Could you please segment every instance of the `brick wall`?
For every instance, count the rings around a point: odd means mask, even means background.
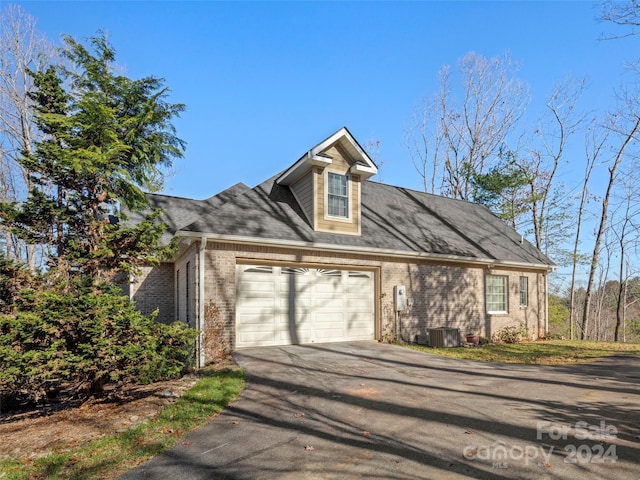
[[[160,309],[156,320],[165,323],[170,323],[175,320],[174,291],[174,269],[172,263],[163,263],[156,267],[143,267],[139,275],[135,277],[130,287],[133,299],[139,310],[145,314],[151,314],[155,309]]]
[[[198,242],[194,242],[174,261],[174,272],[176,288],[173,294],[175,301],[174,319],[187,323],[194,329],[197,325],[197,313],[198,291],[197,287],[198,267]]]
[[[393,295],[394,285],[403,285],[407,288],[408,308],[398,314],[402,337],[408,341],[415,341],[417,335],[424,335],[429,328],[442,327],[460,328],[461,336],[471,332],[488,338],[499,329],[524,322],[533,338],[544,335],[545,327],[546,276],[540,272],[514,269],[488,269],[482,266],[445,264],[428,261],[409,263],[405,260],[380,256],[339,253],[323,254],[310,251],[209,242],[205,251],[205,308],[211,333],[204,341],[206,362],[210,362],[223,351],[235,349],[236,265],[238,261],[245,263],[303,263],[309,266],[358,267],[372,269],[376,274],[376,338],[383,340],[392,338],[395,332],[396,318]],[[192,328],[196,326],[200,303],[198,285],[199,242],[193,242],[174,263],[152,268],[145,268],[133,283],[133,298],[140,309],[147,314],[159,307],[158,320],[164,322],[178,320],[188,321]],[[485,306],[485,278],[487,274],[508,276],[508,314],[487,314]],[[528,277],[528,306],[519,306],[519,281],[521,276]],[[187,303],[187,283],[189,287],[189,302]],[[189,280],[185,274],[189,263]]]
[[[406,285],[410,308],[398,314],[404,339],[414,342],[416,335],[427,333],[427,329],[442,326],[459,328],[461,334],[474,333],[488,337],[505,326],[524,322],[534,338],[544,334],[545,294],[544,277],[540,272],[502,269],[492,269],[471,265],[438,264],[431,261],[411,263],[394,258],[366,255],[355,256],[343,253],[321,254],[309,251],[218,243],[208,243],[205,255],[205,297],[215,305],[223,324],[225,341],[233,348],[235,344],[235,268],[238,260],[245,263],[258,262],[304,263],[310,265],[330,265],[340,267],[356,266],[375,269],[377,273],[376,284],[376,336],[380,339],[389,338],[395,330],[395,313],[393,297],[393,287],[399,284]],[[509,313],[500,315],[490,315],[485,312],[485,277],[487,273],[509,276]],[[519,276],[529,277],[529,305],[525,308],[519,308]]]

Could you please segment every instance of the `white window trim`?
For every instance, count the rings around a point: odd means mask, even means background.
[[[508,314],[509,306],[509,279],[508,275],[492,274],[486,274],[485,277],[485,306],[487,314],[493,315],[500,314]],[[488,300],[487,295],[487,290],[488,284],[487,279],[490,277],[500,277],[505,279],[505,310],[489,310]]]
[[[338,221],[347,223],[351,223],[352,219],[352,208],[353,204],[352,193],[352,183],[350,174],[347,172],[344,173],[326,169],[324,175],[324,186],[325,184],[324,201],[325,205],[324,212],[324,217],[333,221]],[[347,177],[347,217],[329,215],[329,177],[329,173]]]

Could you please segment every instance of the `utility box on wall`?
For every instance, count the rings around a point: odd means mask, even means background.
[[[407,302],[406,287],[403,285],[395,285],[394,288],[394,302],[396,311],[404,311],[407,307]]]

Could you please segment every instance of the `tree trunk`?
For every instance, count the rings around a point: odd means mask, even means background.
[[[614,341],[617,342],[619,341],[619,331],[623,320],[624,306],[626,286],[626,281],[623,281],[622,276],[622,266],[621,268],[620,285],[618,293],[617,301],[616,318],[616,323],[614,333]]]
[[[636,117],[635,123],[631,131],[626,137],[622,145],[617,153],[613,164],[609,169],[610,176],[606,192],[602,204],[602,212],[600,222],[595,241],[585,298],[585,302],[583,312],[581,339],[585,340],[586,331],[588,323],[591,305],[591,299],[594,280],[599,259],[600,247],[605,230],[607,219],[609,202],[616,176],[617,170],[622,160],[624,152],[633,139],[640,128],[640,117]]]

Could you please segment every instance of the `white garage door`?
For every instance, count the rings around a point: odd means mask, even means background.
[[[236,306],[236,347],[240,347],[296,344],[374,339],[375,332],[374,295],[374,273],[365,271],[269,266],[237,265]]]

